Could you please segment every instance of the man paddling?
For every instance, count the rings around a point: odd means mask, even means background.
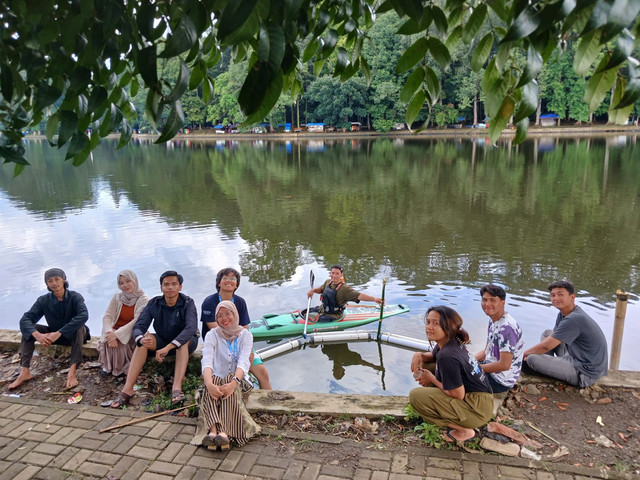
[[[18,387],[23,383],[33,378],[30,367],[36,341],[47,347],[53,344],[71,346],[70,367],[67,376],[66,388],[72,388],[79,384],[76,376],[77,366],[82,360],[82,345],[90,338],[89,329],[85,325],[88,319],[88,312],[83,298],[79,293],[69,290],[65,272],[57,267],[45,271],[44,280],[49,293],[38,298],[30,310],[23,315],[20,321],[20,329],[22,334],[21,349],[21,370],[19,376],[8,386],[10,390]],[[36,323],[44,316],[46,325]]]
[[[309,312],[317,312],[316,322],[330,322],[341,318],[344,314],[344,309],[347,302],[352,301],[358,303],[362,301],[376,302],[378,305],[382,305],[382,298],[374,297],[357,291],[343,282],[343,268],[339,265],[333,265],[330,270],[330,278],[319,287],[308,290],[308,297],[312,298],[314,293],[321,294],[322,305],[317,307],[311,308]],[[306,312],[300,313],[304,317]]]

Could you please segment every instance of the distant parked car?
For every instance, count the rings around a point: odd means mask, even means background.
[[[406,125],[403,123],[395,123],[393,127],[393,130],[404,130],[406,129]]]

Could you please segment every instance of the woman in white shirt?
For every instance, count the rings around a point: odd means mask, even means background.
[[[238,446],[243,445],[261,429],[249,415],[244,405],[243,394],[248,394],[253,388],[252,384],[245,379],[250,367],[249,359],[253,349],[253,338],[250,331],[240,326],[238,313],[233,301],[222,301],[217,305],[215,317],[218,326],[209,332],[206,336],[202,353],[202,373],[206,390],[203,395],[200,404],[200,415],[198,421],[198,431],[202,431],[205,426],[207,434],[201,439],[195,438],[193,443],[201,444],[211,449],[228,450],[231,442]]]

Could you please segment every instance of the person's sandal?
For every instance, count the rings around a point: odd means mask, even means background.
[[[172,397],[171,401],[172,405],[178,405],[184,402],[185,398],[185,394],[182,391],[178,390],[174,390],[172,393]]]
[[[226,451],[230,449],[230,441],[229,437],[225,434],[217,434],[214,438],[213,440],[219,451]]]
[[[125,392],[120,392],[110,406],[115,409],[125,407],[129,402],[133,395],[126,394]]]

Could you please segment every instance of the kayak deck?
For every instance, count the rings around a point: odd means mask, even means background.
[[[255,340],[259,340],[284,338],[303,334],[305,319],[299,310],[278,315],[274,314],[266,314],[261,319],[251,322],[249,326]],[[343,317],[337,320],[328,322],[317,322],[310,317],[307,328],[307,332],[319,332],[338,331],[363,325],[379,320],[380,316],[380,307],[367,305],[347,305]],[[385,305],[383,313],[384,318],[408,312],[409,308],[403,305]]]

